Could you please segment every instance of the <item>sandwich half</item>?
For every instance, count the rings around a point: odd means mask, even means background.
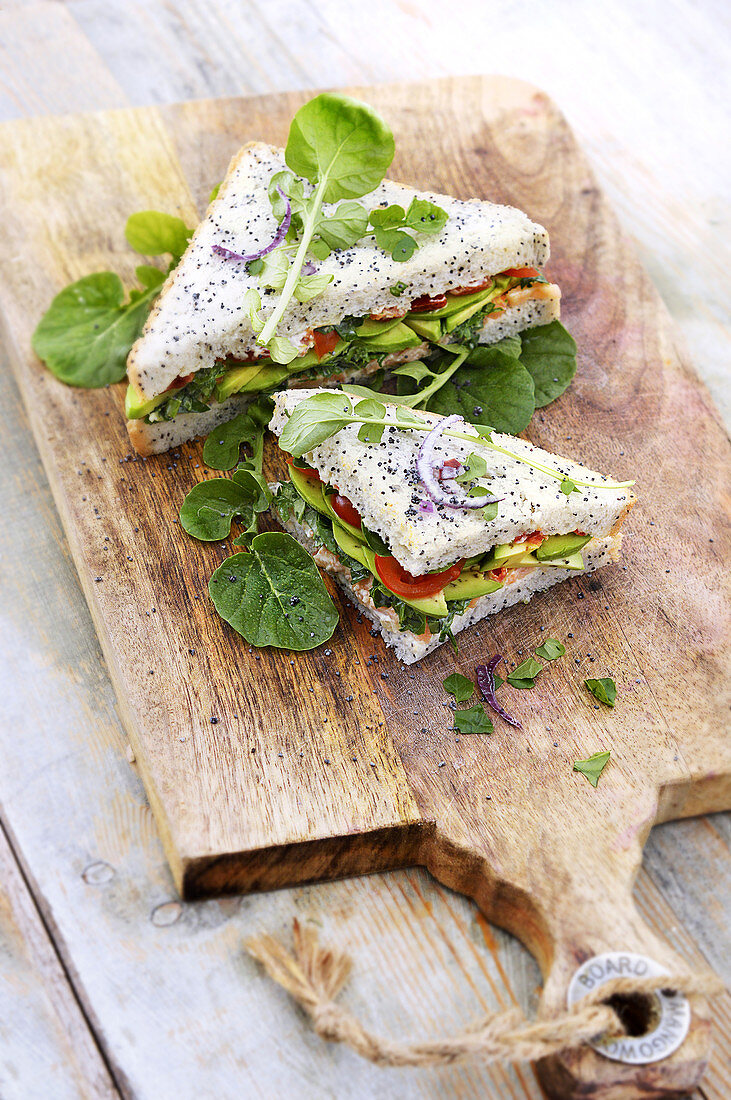
[[[618,561],[621,544],[620,527],[635,498],[627,483],[620,484],[571,460],[551,454],[519,438],[479,429],[455,416],[445,418],[386,405],[380,439],[377,425],[366,429],[357,419],[359,398],[341,394],[343,410],[354,411],[354,420],[308,451],[287,458],[290,482],[278,485],[274,502],[281,523],[335,579],[354,604],[373,622],[400,659],[409,665],[481,619],[570,577]],[[291,390],[276,395],[271,428],[285,446],[302,414],[317,419],[315,391]],[[402,426],[411,418],[419,427]]]
[[[539,273],[549,256],[548,232],[515,208],[414,190],[387,179],[360,201],[369,212],[395,203],[406,207],[417,197],[440,206],[449,215],[442,231],[422,238],[410,259],[397,262],[368,235],[349,248],[335,249],[317,264],[317,272],[334,277],[325,291],[307,303],[290,302],[276,332],[293,343],[298,355],[286,365],[275,362],[258,342],[244,297],[250,289],[261,293],[263,321],[274,311],[282,292],[263,288],[248,264],[215,251],[217,247],[244,256],[263,251],[279,229],[268,193],[273,175],[286,168],[282,149],[252,142],[233,157],[228,173],[176,269],[169,275],[143,330],[128,356],[127,426],[133,446],[142,454],[159,453],[199,435],[236,416],[257,394],[291,386],[327,386],[360,379],[427,353],[435,343],[463,342],[488,344],[559,317],[560,290]]]

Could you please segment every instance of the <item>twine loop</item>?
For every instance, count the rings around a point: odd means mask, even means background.
[[[616,1010],[607,1002],[610,997],[651,994],[661,989],[690,995],[712,996],[721,992],[724,986],[714,974],[680,974],[651,977],[614,979],[591,992],[559,1016],[529,1023],[519,1008],[489,1015],[472,1027],[448,1038],[421,1042],[403,1042],[374,1035],[346,1008],[335,1000],[350,974],[351,962],[346,953],[320,945],[317,931],[310,926],[304,928],[294,919],[294,955],[287,951],[277,940],[266,934],[247,941],[247,951],[262,964],[268,975],[284,988],[310,1016],[315,1032],[324,1040],[343,1043],[374,1064],[385,1066],[445,1065],[477,1058],[486,1063],[536,1060],[603,1039],[622,1037],[627,1032]]]

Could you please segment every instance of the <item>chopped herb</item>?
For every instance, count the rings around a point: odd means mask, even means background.
[[[540,647],[535,650],[536,655],[550,661],[554,660],[565,655],[566,650],[564,645],[560,642],[552,638],[547,638]]]
[[[390,292],[393,296],[397,297],[401,295],[407,288],[407,284],[402,282],[398,282],[390,288]]]
[[[470,679],[458,673],[453,673],[446,678],[443,682],[443,687],[446,692],[454,696],[456,702],[462,702],[471,698],[474,693],[475,689],[474,685]]]
[[[469,708],[457,710],[454,715],[454,726],[463,734],[489,734],[494,732],[493,723],[480,702]]]
[[[595,679],[588,679],[584,681],[585,685],[591,694],[600,702],[609,707],[614,707],[617,693],[616,684],[611,677]]]
[[[596,789],[599,778],[610,759],[610,750],[595,753],[586,759],[574,762],[573,770],[582,773],[588,780]]]
[[[561,492],[568,496],[573,492],[578,490],[576,484],[572,480],[568,478],[564,478],[562,481],[560,486]]]

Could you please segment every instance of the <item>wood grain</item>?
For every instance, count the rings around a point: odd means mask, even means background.
[[[457,758],[463,763],[464,740],[459,746],[445,729],[431,729],[429,741],[420,745],[414,737],[414,724],[401,721],[412,688],[403,671],[389,669],[389,681],[371,680],[365,666],[368,651],[372,648],[363,631],[356,632],[357,651],[362,663],[356,667],[333,643],[335,670],[350,677],[348,687],[361,706],[359,724],[352,729],[345,723],[346,736],[350,739],[336,747],[340,754],[339,764],[346,765],[345,752],[352,752],[353,737],[363,736],[363,716],[374,718],[372,736],[356,742],[356,756],[364,749],[368,755],[378,749],[381,754],[371,781],[368,771],[363,779],[358,771],[355,772],[358,787],[354,791],[355,817],[360,835],[383,828],[403,829],[411,844],[422,843],[421,857],[456,886],[479,895],[485,911],[512,927],[519,921],[518,907],[531,895],[537,900],[537,914],[547,899],[540,897],[552,881],[551,902],[555,893],[556,865],[548,858],[529,872],[519,857],[516,866],[507,866],[503,844],[509,851],[512,838],[526,824],[518,806],[511,804],[493,816],[485,834],[484,803],[472,792],[477,785],[475,776],[482,775],[498,791],[510,776],[520,775],[520,783],[502,791],[504,801],[517,799],[520,792],[528,798],[540,788],[542,798],[546,791],[556,790],[558,810],[551,799],[545,804],[556,814],[556,823],[563,822],[569,839],[575,819],[586,812],[586,792],[577,785],[567,787],[565,777],[574,753],[581,755],[582,740],[572,743],[570,739],[559,753],[550,751],[544,723],[566,723],[566,715],[545,697],[539,698],[541,712],[530,727],[531,748],[535,754],[527,761],[524,749],[494,738],[495,749],[483,741],[476,752],[465,754],[472,757],[468,783],[455,790],[453,777]],[[461,171],[436,182],[447,189],[469,194],[464,188],[472,184],[473,189],[486,185],[496,189],[498,175],[502,196],[526,207],[532,215],[548,223],[554,242],[557,266],[553,269],[573,297],[570,303],[577,309],[575,330],[588,315],[595,323],[586,327],[583,346],[591,347],[599,362],[609,362],[611,339],[628,330],[624,304],[616,287],[602,280],[602,264],[594,260],[597,250],[606,270],[622,270],[625,280],[624,290],[638,296],[642,315],[636,319],[644,339],[642,362],[635,346],[629,340],[625,352],[622,384],[636,397],[644,385],[642,371],[656,374],[659,360],[660,379],[652,378],[656,390],[648,389],[650,411],[666,415],[666,424],[673,425],[673,411],[680,404],[687,407],[698,393],[670,358],[663,380],[660,349],[670,339],[663,317],[657,322],[657,305],[636,266],[636,262],[616,234],[616,228],[591,184],[587,188],[577,188],[577,184],[586,180],[586,167],[571,142],[570,135],[549,104],[541,97],[526,99],[529,93],[516,86],[500,106],[496,92],[474,81],[459,87],[460,108],[469,100],[468,118],[488,122],[481,133],[469,132],[458,137],[454,125],[449,129],[450,113],[455,111],[456,88],[443,85],[435,99],[427,104],[433,131],[429,133],[431,150],[441,145],[445,164],[461,166]],[[196,759],[204,739],[212,745],[220,774],[225,776],[229,790],[236,791],[242,773],[236,773],[242,752],[229,744],[259,748],[249,740],[240,738],[230,724],[241,719],[233,719],[233,713],[245,713],[246,702],[237,693],[238,685],[228,695],[220,687],[218,695],[211,695],[205,682],[205,667],[201,676],[196,675],[197,662],[180,661],[186,642],[208,630],[192,595],[205,577],[205,559],[210,567],[210,548],[204,556],[181,544],[179,548],[168,530],[165,542],[155,530],[144,531],[154,561],[164,562],[164,575],[147,570],[147,576],[141,576],[142,561],[136,570],[109,570],[103,559],[110,557],[109,549],[116,549],[120,561],[122,548],[140,542],[132,538],[130,491],[133,496],[146,494],[145,514],[155,515],[158,523],[164,520],[169,501],[182,488],[186,458],[194,466],[195,450],[191,448],[173,470],[167,471],[159,464],[125,465],[124,485],[96,472],[106,461],[114,460],[114,447],[120,443],[110,422],[106,438],[95,440],[92,450],[85,452],[87,465],[81,481],[74,481],[70,470],[55,470],[57,498],[62,502],[62,513],[79,538],[87,544],[86,576],[81,572],[103,639],[107,644],[107,657],[119,677],[120,652],[127,664],[134,664],[135,676],[147,671],[140,655],[128,642],[135,634],[164,653],[175,607],[184,607],[191,619],[193,633],[179,636],[174,651],[169,650],[164,663],[174,682],[177,670],[183,669],[189,678],[191,692],[184,706],[208,718],[215,704],[225,713],[224,730],[215,729],[216,739],[212,741],[210,727],[193,730],[190,749],[179,750],[173,739],[182,730],[163,713],[156,689],[142,689],[137,681],[131,694],[130,712],[135,722],[135,708],[139,714],[145,712],[144,730],[137,716],[139,744],[146,742],[147,750],[143,755],[148,781],[162,786],[160,777],[163,774],[166,795],[168,785],[182,790],[182,782],[175,777],[186,775],[186,759]],[[674,657],[678,636],[666,638],[666,649],[662,648],[663,628],[655,629],[655,645],[659,647],[649,658],[642,646],[648,635],[642,631],[642,615],[647,615],[647,604],[622,608],[621,601],[625,590],[617,585],[585,592],[588,601],[577,615],[577,609],[550,605],[567,625],[578,622],[576,653],[588,638],[593,643],[599,632],[605,632],[606,644],[592,650],[592,657],[614,662],[622,657],[640,675],[640,690],[633,688],[629,679],[625,689],[631,691],[628,724],[636,729],[646,727],[646,745],[641,748],[631,730],[623,730],[618,738],[616,725],[605,726],[598,739],[610,737],[615,751],[619,745],[627,749],[627,759],[623,763],[620,751],[616,779],[604,783],[598,797],[601,813],[594,822],[594,830],[579,830],[581,839],[595,841],[598,846],[589,870],[596,875],[603,839],[607,834],[613,839],[620,832],[619,824],[627,825],[627,804],[631,810],[625,853],[617,858],[616,853],[607,853],[606,866],[597,877],[606,879],[605,888],[608,904],[611,900],[610,882],[625,884],[621,893],[627,899],[631,881],[638,864],[640,845],[655,814],[654,785],[664,786],[665,792],[658,813],[672,817],[683,809],[690,779],[704,777],[708,771],[708,745],[714,736],[713,716],[710,716],[706,725],[693,732],[673,729],[672,733],[667,730],[669,688],[664,680],[669,652]],[[584,374],[586,397],[578,390],[582,421],[570,416],[564,425],[558,413],[555,421],[546,415],[546,428],[539,428],[539,442],[550,438],[553,446],[562,449],[559,437],[568,426],[576,433],[576,424],[586,429],[586,437],[574,443],[583,458],[601,463],[595,456],[603,449],[605,454],[618,451],[616,441],[625,437],[636,447],[635,458],[645,445],[646,474],[657,460],[651,446],[657,446],[659,433],[648,432],[646,424],[643,426],[644,439],[638,439],[641,427],[630,418],[630,405],[617,391],[616,376],[609,379],[600,401],[597,402],[597,362],[590,362]],[[175,842],[180,865],[180,852],[186,852],[192,866],[199,866],[198,859],[218,858],[222,845],[237,841],[236,828],[210,819],[230,805],[225,793],[221,801],[216,800],[222,792],[214,788],[213,795],[201,800],[212,812],[193,824],[179,795],[168,796],[164,806],[157,806],[168,840]],[[135,140],[143,133],[146,150],[133,167],[124,160],[124,139],[129,122],[123,121],[97,171],[102,178],[110,163],[118,156],[123,168],[129,171],[129,192],[144,186],[141,165],[148,154],[160,174],[163,190],[174,190],[181,180],[179,171],[170,155],[170,144],[152,111],[134,118]],[[49,448],[60,452],[65,437],[64,420],[68,424],[71,416],[78,418],[78,409],[65,404],[68,392],[58,393],[47,382],[39,382],[45,376],[33,374],[20,376],[23,385],[38,386],[31,405],[31,411],[39,400],[44,405],[44,447],[48,461]],[[306,705],[301,709],[306,716],[305,725],[311,724],[312,758],[306,758],[296,782],[310,784],[312,775],[316,775],[326,796],[353,787],[353,772],[343,768],[333,781],[330,771],[326,781],[321,780],[325,752],[335,759],[332,739],[323,738],[323,731],[317,728],[317,713]],[[49,236],[40,239],[36,220],[43,203],[43,183],[39,176],[28,173],[29,142],[21,153],[27,160],[13,171],[23,172],[23,189],[14,198],[32,212],[35,227],[34,249],[38,253],[53,259],[48,242],[63,231],[63,217],[49,218],[45,231]],[[581,935],[590,938],[590,930],[579,919],[572,931],[569,915],[558,910],[554,921],[546,922],[545,912],[533,927],[516,929],[548,963],[549,948],[570,932],[573,938],[573,951],[580,950]],[[288,834],[280,819],[271,823],[287,845],[294,839],[313,840],[319,835],[333,835],[324,830],[343,829],[336,807],[312,821],[291,792],[287,795],[287,804],[293,821],[293,830]],[[249,767],[249,773],[270,791],[262,798],[260,789],[257,795],[261,807],[281,797],[278,786],[291,774],[291,764],[297,765],[297,744],[281,739],[274,745],[286,754],[289,774],[284,765],[278,765],[276,759],[268,760],[266,773]],[[559,268],[566,221],[571,212],[577,218],[587,244],[582,271]],[[310,676],[315,684],[326,670],[306,659],[307,674],[303,675],[303,662],[299,662],[297,683],[266,662],[263,654],[257,668],[252,657],[247,668],[252,679],[254,670],[273,678],[279,673],[281,686],[293,693]],[[523,611],[520,623],[513,614],[499,625],[500,637],[515,651],[529,631],[539,638],[540,625],[545,625],[544,616],[530,619]],[[678,547],[661,546],[668,559],[664,564],[674,565],[677,578],[681,555],[692,547],[695,554],[698,550],[697,531],[684,529],[676,532],[672,525],[674,517],[665,515]],[[86,240],[83,257],[72,241],[64,242],[69,252],[56,274],[61,283],[79,271],[77,268],[99,252],[99,241]],[[88,119],[83,125],[84,134],[74,130],[73,148],[77,161],[95,163],[98,154],[93,131],[96,122]],[[494,864],[499,852],[500,882],[509,883],[514,896],[501,898],[483,861],[462,859],[461,848],[482,853]],[[17,289],[8,311],[15,344],[27,337],[28,313],[23,313]],[[408,121],[410,109],[409,96],[404,91],[379,92],[388,104],[389,118],[395,120],[401,110]],[[262,127],[258,132],[276,136],[271,125],[276,105],[270,103],[264,108],[249,104],[247,126],[255,122],[258,108]],[[208,644],[215,661],[226,668],[226,657],[230,653],[231,637],[211,635],[209,629]],[[695,613],[687,625],[692,635],[694,631],[703,639],[697,592],[673,610]],[[263,884],[276,884],[292,870],[285,854],[271,871],[266,871]],[[571,702],[576,724],[587,726],[586,718],[594,719],[593,713],[587,714],[587,704],[575,690]],[[95,395],[90,403],[84,400],[84,417],[101,417],[107,412],[104,395]],[[697,806],[719,805],[724,796],[717,781],[716,788],[708,787],[696,799]],[[185,133],[185,108],[167,113],[170,116],[169,128],[181,142]],[[114,578],[116,592],[109,598],[103,589],[93,587],[92,572]],[[389,725],[402,759],[386,733],[377,734],[380,708],[389,717]],[[68,166],[74,163],[68,156],[58,158],[63,168],[55,183],[60,188],[69,186]],[[429,679],[437,683],[443,674],[444,654],[433,660]],[[168,761],[161,763],[161,740],[175,747],[174,767]],[[634,632],[624,622],[618,627],[619,613],[638,615],[637,630]],[[627,938],[644,936],[630,915],[626,923]],[[256,851],[258,819],[246,839],[247,851]],[[557,989],[563,987],[570,958],[555,972]],[[280,126],[291,112],[291,101],[279,101]],[[401,173],[408,177],[409,170],[418,173],[418,159],[412,153],[411,170],[405,157]],[[712,468],[700,472],[708,476],[702,487],[710,495],[714,490]],[[575,890],[585,869],[578,865],[568,877]],[[241,125],[240,104],[229,104],[229,118]],[[102,194],[95,199],[90,191],[90,205],[85,212],[94,226],[94,200],[101,206]],[[703,668],[693,683],[700,689],[703,687],[702,676],[712,679],[713,668]],[[283,711],[295,727],[303,722],[298,709]],[[652,609],[658,609],[657,591],[641,592]],[[440,843],[432,843],[429,822],[437,817]],[[672,602],[679,593],[665,580],[663,598]],[[434,694],[422,693],[425,714],[433,710]],[[629,469],[617,452],[613,469],[619,475]],[[650,560],[658,543],[652,532],[645,541]],[[323,869],[327,874],[349,869],[346,862],[333,867],[329,860]],[[599,606],[599,599],[610,599],[609,606],[616,612],[605,616]],[[140,630],[140,606],[149,607],[148,620]],[[73,126],[70,121],[55,131],[64,134],[67,142]],[[258,715],[250,714],[251,729],[259,736]],[[328,719],[335,714],[336,696],[328,700]],[[114,510],[117,521],[112,530],[104,520]],[[102,517],[102,525],[88,514],[95,505]],[[501,117],[499,129],[495,128],[495,120],[506,106],[510,108],[507,117]],[[487,886],[471,881],[479,868]],[[189,200],[181,187],[179,205],[183,210]],[[705,461],[707,446],[702,439],[696,445]],[[172,604],[162,589],[166,583],[174,593]],[[121,500],[127,502],[128,516],[119,516]],[[541,830],[533,831],[535,845],[540,849]],[[109,207],[109,193],[102,195],[106,202],[106,218],[113,214]],[[654,768],[643,794],[641,780]],[[435,754],[450,771],[439,772]],[[114,129],[122,115],[105,120]],[[527,175],[534,190],[531,194],[524,188]],[[242,653],[239,671],[247,665],[247,655]],[[224,134],[231,123],[224,121],[218,129]],[[381,846],[373,855],[377,861],[384,856]],[[121,225],[125,216],[120,211],[114,223]],[[110,628],[112,609],[116,608],[117,619]],[[677,749],[691,762],[686,768]],[[104,551],[104,533],[112,546]],[[713,430],[703,422],[703,430],[712,435]],[[266,731],[265,743],[271,745],[270,731]],[[31,297],[39,294],[38,287],[31,287]],[[476,659],[477,653],[468,651],[468,660]],[[401,135],[400,149],[409,148]],[[665,471],[665,485],[673,471]],[[79,496],[87,495],[87,502],[79,502]],[[146,598],[139,599],[147,583]],[[58,140],[47,132],[46,140]],[[571,685],[566,681],[566,691],[571,692]],[[84,510],[79,503],[92,505]],[[678,622],[670,624],[677,632]],[[588,197],[577,200],[577,193]],[[140,506],[135,502],[135,517]],[[405,132],[409,123],[401,123]],[[102,478],[101,486],[93,480]],[[135,601],[133,588],[138,588]],[[87,493],[79,493],[80,485]],[[92,496],[100,503],[92,504]],[[348,836],[344,836],[344,844],[348,843]],[[567,842],[567,852],[573,840]]]

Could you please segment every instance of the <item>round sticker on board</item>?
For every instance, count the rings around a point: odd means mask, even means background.
[[[612,1060],[630,1064],[647,1064],[659,1061],[669,1056],[682,1044],[689,1030],[691,1011],[687,998],[681,994],[670,996],[659,990],[652,998],[657,1010],[652,1019],[652,1030],[638,1036],[626,1036],[590,1044],[598,1053]],[[647,957],[627,952],[610,952],[589,958],[575,973],[570,983],[567,998],[569,1007],[597,988],[616,978],[661,976],[669,973],[666,969]]]

